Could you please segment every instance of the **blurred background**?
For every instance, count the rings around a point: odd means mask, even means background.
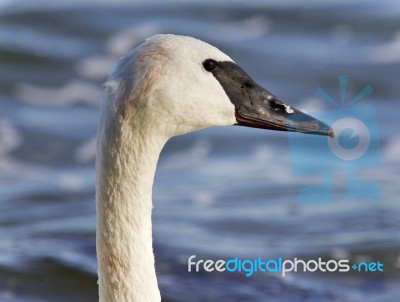
[[[399,101],[400,57],[400,3],[396,0],[370,1],[301,1],[297,0],[249,1],[113,1],[114,4],[91,0],[70,1],[66,4],[48,0],[34,1],[16,1],[0,0],[0,301],[97,301],[95,241],[95,136],[102,91],[101,85],[110,74],[117,59],[151,35],[158,33],[172,33],[194,36],[215,45],[228,54],[260,84],[291,105],[311,112],[331,108],[328,103],[315,96],[316,87],[321,87],[335,99],[340,99],[338,75],[348,74],[347,94],[352,98],[368,83],[375,91],[359,103],[373,105],[377,109],[382,162],[380,166],[360,171],[360,176],[378,184],[382,190],[379,200],[352,201],[346,198],[346,172],[333,174],[334,202],[318,204],[300,204],[297,197],[301,188],[319,181],[320,175],[298,177],[292,171],[287,133],[233,127],[209,129],[172,139],[163,150],[156,177],[154,191],[154,244],[159,284],[164,301],[397,301],[400,294],[400,207],[398,201],[400,164]],[[234,257],[263,258],[294,257],[382,261],[385,273],[291,273],[284,279],[277,274],[255,274],[251,278],[229,273],[187,273],[187,258],[194,253],[198,258],[225,259]]]

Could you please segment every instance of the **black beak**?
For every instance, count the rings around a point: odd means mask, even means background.
[[[283,131],[290,131],[329,136],[334,138],[334,132],[328,125],[284,103],[268,91],[257,84],[238,66],[232,62],[216,62],[216,67],[212,72],[215,77],[221,84],[231,101],[235,105],[237,124],[242,126]]]
[[[257,85],[257,86],[253,88],[254,99],[250,101],[250,107],[248,102],[243,102],[240,107],[236,109],[236,113],[237,125],[258,128],[282,131],[288,131],[329,136],[334,138],[334,132],[328,125],[282,102],[266,90]]]

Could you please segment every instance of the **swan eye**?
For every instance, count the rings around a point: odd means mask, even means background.
[[[217,64],[217,62],[215,60],[211,59],[206,59],[203,63],[203,67],[204,67],[206,71],[210,72],[214,70],[216,68]]]

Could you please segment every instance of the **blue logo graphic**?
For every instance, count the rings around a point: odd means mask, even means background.
[[[309,113],[314,117],[326,123],[332,127],[335,133],[335,138],[313,135],[300,135],[296,133],[289,132],[289,141],[293,172],[297,176],[301,177],[308,176],[320,176],[320,183],[302,188],[299,193],[299,201],[306,203],[324,203],[333,201],[333,178],[335,174],[345,175],[346,179],[345,186],[342,184],[339,189],[341,193],[345,191],[348,200],[377,200],[380,196],[379,184],[361,179],[359,174],[366,169],[378,167],[381,163],[381,159],[376,109],[371,105],[360,105],[356,103],[372,93],[372,86],[366,85],[353,99],[348,99],[346,95],[348,76],[339,75],[340,100],[336,101],[324,90],[318,86],[315,94],[336,108],[329,110]]]

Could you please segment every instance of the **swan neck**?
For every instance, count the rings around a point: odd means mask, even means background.
[[[99,268],[99,290],[101,302],[131,302],[135,301],[160,302],[161,300],[156,277],[152,244],[152,224],[151,219],[152,207],[152,188],[156,167],[160,152],[166,141],[150,131],[136,127],[116,128],[114,124],[113,127],[100,127],[98,135],[97,179],[96,194],[97,216],[97,253]]]

